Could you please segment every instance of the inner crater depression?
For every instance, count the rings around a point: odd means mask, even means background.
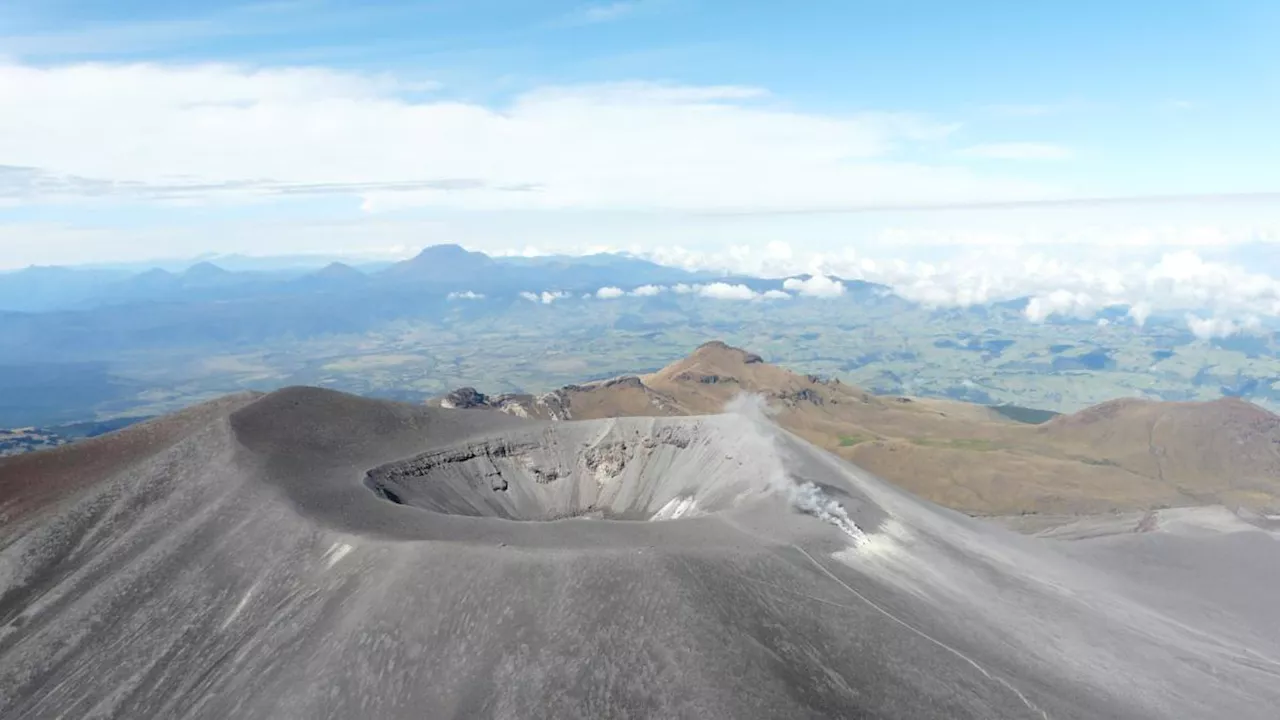
[[[482,437],[443,447],[369,470],[364,483],[383,500],[444,514],[524,521],[553,521],[571,517],[629,521],[666,520],[710,514],[732,508],[779,487],[786,477],[774,443],[755,428],[749,419],[735,414],[694,418],[632,418],[566,422]]]

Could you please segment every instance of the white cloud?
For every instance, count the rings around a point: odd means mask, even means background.
[[[522,257],[526,258],[539,257],[555,254],[554,251],[548,250],[530,245],[520,248],[501,248],[484,252],[492,257]],[[574,254],[591,254],[583,250],[583,252]]]
[[[19,170],[3,183],[5,196],[18,202],[103,202],[118,198],[185,202],[244,202],[309,194],[358,196],[369,211],[404,207],[759,210],[930,202],[954,203],[1044,197],[1055,190],[1024,181],[981,175],[958,166],[930,165],[894,158],[900,147],[940,142],[953,126],[910,115],[883,113],[839,116],[797,112],[769,103],[760,88],[676,86],[630,83],[536,89],[498,108],[413,94],[422,86],[392,77],[311,68],[255,69],[224,65],[91,64],[56,66],[0,64],[0,159]],[[93,133],[84,132],[85,118],[93,118]]]
[[[743,301],[792,299],[792,294],[779,290],[772,290],[758,293],[746,285],[721,282],[715,282],[707,284],[680,284],[670,288],[673,292],[718,300],[736,300]],[[615,287],[602,287],[595,293],[582,294],[582,299],[614,299],[626,296],[647,297],[656,295],[667,290],[665,286],[645,285],[629,293]],[[520,293],[521,297],[532,302],[547,304],[569,296],[566,292],[546,292],[538,293],[525,291]]]
[[[1081,318],[1090,316],[1098,307],[1093,298],[1087,294],[1080,292],[1075,293],[1065,290],[1056,290],[1047,294],[1031,298],[1023,312],[1025,317],[1032,322],[1040,323],[1055,315],[1077,317]]]
[[[484,299],[486,295],[467,290],[469,291],[457,292],[450,292],[447,297],[450,300],[473,300]]]
[[[739,284],[731,284],[720,282],[715,282],[709,284],[697,286],[697,291],[700,296],[708,298],[727,300],[750,300],[756,298],[756,293],[747,286]]]
[[[1144,327],[1153,314],[1179,316],[1188,312],[1240,321],[1246,317],[1280,318],[1280,237],[1265,226],[1253,233],[1257,241],[1244,247],[1234,238],[1221,246],[1216,243],[1221,234],[1188,226],[1185,237],[1198,236],[1209,240],[1204,244],[1161,249],[1163,244],[1101,244],[1088,227],[1082,229],[1078,244],[1065,240],[1057,246],[930,245],[915,248],[911,243],[861,244],[858,248],[816,249],[797,245],[787,260],[771,265],[763,259],[784,255],[766,244],[700,247],[664,246],[614,248],[678,267],[793,279],[787,289],[797,289],[795,274],[803,273],[883,284],[898,296],[933,307],[965,307],[1021,298],[1034,299],[1026,314],[1039,322],[1053,315],[1087,319],[1103,308],[1119,307],[1134,326]],[[698,291],[693,284],[669,288],[678,294]],[[1239,258],[1248,268],[1225,258]]]
[[[784,281],[783,286],[786,290],[794,291],[803,296],[829,298],[843,295],[846,289],[844,284],[837,279],[821,275],[815,275],[807,279],[789,278]]]
[[[936,260],[906,260],[888,255],[872,258],[860,251],[800,253],[774,268],[883,283],[901,297],[933,307],[965,307],[1025,297],[1035,300],[1026,311],[1029,318],[1041,321],[1052,315],[1086,317],[1107,306],[1128,306],[1127,316],[1139,327],[1156,311],[1204,311],[1228,317],[1280,317],[1280,278],[1223,261],[1210,260],[1196,250],[1161,251],[1143,246],[1100,247],[1065,242],[1057,247],[926,246],[921,255],[935,255]],[[750,252],[735,245],[721,251],[656,248],[649,254],[689,269],[755,273],[767,251]],[[793,277],[783,287],[798,291],[799,281]],[[897,251],[910,253],[911,248],[903,245]],[[880,252],[891,253],[893,248],[880,247]]]
[[[1139,327],[1144,327],[1148,318],[1149,318],[1152,310],[1151,303],[1144,301],[1138,301],[1129,307],[1125,315],[1132,319],[1135,325]]]
[[[958,154],[967,157],[1006,160],[1062,160],[1071,157],[1072,153],[1068,148],[1056,144],[1033,142],[1009,142],[976,145],[958,150]]]
[[[1194,336],[1202,340],[1207,340],[1215,338],[1224,338],[1245,332],[1249,332],[1259,329],[1260,323],[1257,318],[1252,316],[1247,317],[1238,322],[1222,317],[1201,318],[1194,314],[1188,313],[1186,317],[1187,326]]]
[[[520,293],[520,297],[532,302],[550,305],[557,300],[569,297],[569,293],[561,291],[545,291],[538,293],[525,291]]]
[[[790,260],[795,256],[792,248],[789,244],[779,241],[771,241],[766,245],[764,253],[766,259],[784,262]]]
[[[1110,319],[1104,318],[1099,318],[1097,321],[1097,327],[1102,328],[1108,327],[1111,323]]]

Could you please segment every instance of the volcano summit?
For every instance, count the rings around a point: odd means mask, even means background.
[[[293,387],[267,395],[240,394],[81,443],[0,461],[0,714],[5,717],[382,718],[1269,718],[1280,703],[1280,547],[1266,520],[1201,508],[1146,520],[1138,532],[1081,528],[1056,539],[1022,536],[916,498],[775,426],[747,402],[723,415],[546,422],[491,411],[415,407]]]

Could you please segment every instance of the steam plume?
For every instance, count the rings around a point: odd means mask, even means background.
[[[755,441],[769,445],[774,451],[768,455],[775,466],[769,469],[769,482],[770,490],[782,496],[797,511],[807,514],[833,525],[851,537],[857,546],[867,542],[866,534],[854,523],[841,503],[831,497],[819,486],[809,481],[798,481],[788,473],[783,461],[783,449],[777,441],[777,427],[770,418],[773,412],[762,395],[749,393],[740,393],[725,405],[725,412],[739,415],[747,419]]]

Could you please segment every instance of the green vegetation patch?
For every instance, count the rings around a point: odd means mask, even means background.
[[[1031,408],[1008,404],[992,406],[993,410],[1001,415],[1017,422],[1028,424],[1042,424],[1061,414],[1054,411]]]
[[[1083,463],[1096,466],[1120,467],[1117,463],[1109,459],[1103,458],[1079,457],[1078,459]]]
[[[919,446],[978,451],[990,451],[1002,449],[1001,445],[993,441],[982,439],[963,439],[912,438],[911,442]]]

